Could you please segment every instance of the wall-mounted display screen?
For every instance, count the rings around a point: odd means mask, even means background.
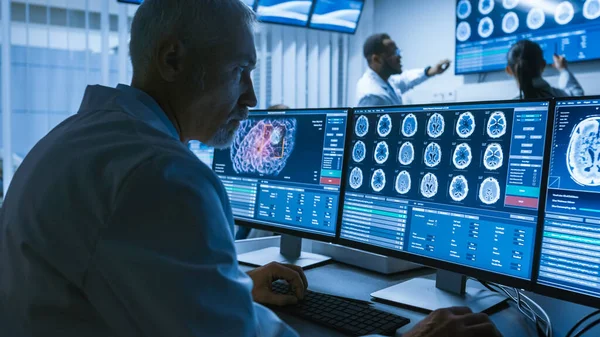
[[[317,0],[315,4],[314,10],[310,20],[309,27],[319,29],[345,33],[355,33],[362,11],[365,2],[361,0],[346,0],[342,1],[336,0]]]
[[[307,26],[310,12],[312,7],[313,1],[305,0],[259,0],[258,2],[257,13],[260,21],[270,23],[277,23],[298,26]]]

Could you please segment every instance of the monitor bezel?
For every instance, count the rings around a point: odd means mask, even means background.
[[[361,19],[365,9],[366,1],[367,0],[356,0],[362,2],[363,5],[362,5],[360,13],[358,19],[356,23],[356,28],[351,32],[344,32],[336,30],[327,29],[321,28],[311,27],[312,17],[318,1],[321,1],[319,0],[313,0],[313,6],[312,6],[309,18],[307,25],[307,28],[314,30],[327,32],[343,34],[350,35],[355,35],[359,27],[359,23],[361,22]]]
[[[255,13],[257,21],[260,23],[267,24],[290,27],[303,28],[309,28],[309,23],[311,19],[312,15],[316,2],[316,0],[309,0],[311,1],[311,5],[310,9],[308,13],[308,17],[305,25],[297,25],[286,23],[267,21],[262,20],[260,15],[258,12],[258,8],[261,2],[261,0],[255,0],[254,7],[253,9]]]
[[[543,295],[596,308],[600,309],[600,298],[575,292],[575,291],[558,288],[538,283],[539,273],[539,269],[541,262],[542,235],[538,235],[536,242],[538,256],[536,260],[533,289],[534,292]],[[557,102],[584,100],[600,100],[600,95],[598,96],[582,96],[558,98],[555,99],[552,114],[552,128],[554,128],[554,124]],[[540,231],[543,231],[545,216],[545,204],[547,193],[548,177],[546,174],[544,182],[544,202],[540,227]],[[547,174],[549,171],[549,162],[550,154],[548,154],[548,162],[546,165]],[[551,146],[554,137],[549,137]],[[553,129],[549,131],[553,134]]]
[[[536,245],[540,231],[543,227],[543,210],[538,206],[538,220],[536,226],[536,236],[534,239],[533,259],[531,275],[529,279],[523,279],[498,273],[487,271],[480,269],[418,255],[404,251],[400,251],[376,246],[342,238],[341,236],[342,220],[341,213],[338,217],[339,223],[337,227],[338,231],[336,236],[338,244],[349,247],[404,260],[411,262],[420,264],[434,268],[441,269],[465,275],[475,279],[498,283],[509,286],[529,290],[533,290],[533,282],[536,271],[536,255],[539,251]],[[546,126],[546,133],[552,126],[552,113],[554,110],[554,101],[551,99],[531,99],[529,100],[509,100],[487,101],[459,102],[451,102],[428,104],[423,104],[392,106],[383,106],[354,108],[352,116],[352,120],[347,124],[350,128],[353,124],[356,110],[407,108],[421,109],[425,107],[438,107],[486,104],[504,104],[548,102],[548,118]],[[542,205],[545,201],[546,192],[544,182],[548,173],[547,167],[543,167],[542,171],[540,197],[539,205]],[[345,194],[347,186],[346,178],[342,183],[342,195],[340,199],[340,212],[342,212],[345,199]],[[347,146],[351,144],[351,137],[347,137],[348,141]],[[345,152],[345,156],[349,157],[349,152]],[[348,136],[353,131],[349,130]],[[344,170],[348,171],[346,165]],[[543,156],[547,156],[547,151]]]
[[[302,238],[332,243],[336,241],[338,231],[341,224],[339,217],[335,224],[335,231],[330,235],[307,231],[292,229],[250,220],[250,219],[233,216],[235,224],[255,229],[268,231],[276,233],[290,235]],[[338,200],[338,217],[339,215],[339,209],[342,204],[341,201],[343,190],[345,175],[345,171],[343,168],[345,167],[347,158],[346,153],[346,146],[348,137],[348,133],[350,130],[350,122],[352,114],[352,108],[346,107],[341,107],[337,108],[329,108],[279,109],[258,109],[250,110],[249,116],[257,112],[281,112],[304,111],[346,111],[347,116],[346,127],[346,138],[344,144],[344,152],[342,168],[342,180],[340,184],[340,192]],[[213,159],[213,166],[210,168],[214,171],[214,166],[215,162]]]

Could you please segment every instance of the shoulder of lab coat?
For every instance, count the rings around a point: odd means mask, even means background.
[[[390,76],[389,81],[390,85],[395,89],[397,93],[403,94],[412,89],[416,86],[420,84],[429,79],[424,68],[418,69],[413,69],[405,71],[398,75],[394,75]]]

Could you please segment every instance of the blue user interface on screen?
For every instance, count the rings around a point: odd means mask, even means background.
[[[558,101],[556,107],[549,171],[541,256],[538,283],[595,297],[600,298],[600,136],[600,99]]]
[[[256,2],[256,0],[243,0],[244,3],[249,7],[253,9]]]
[[[310,12],[313,2],[312,0],[259,0],[258,2],[257,13],[260,20],[264,22],[273,23],[278,23],[299,26],[305,26],[307,25]]]
[[[188,142],[188,147],[203,163],[212,168],[212,164],[214,155],[214,148],[195,140],[191,140],[193,141]]]
[[[551,64],[553,54],[565,55],[569,61],[600,59],[600,44],[595,42],[600,40],[600,0],[540,0],[534,1],[512,0],[457,0],[456,15],[456,74],[501,70],[505,68],[507,63],[507,52],[516,41],[523,39],[530,39],[540,44],[544,51],[546,61]]]
[[[342,1],[334,0],[317,0],[315,4],[314,10],[310,20],[309,27],[345,33],[355,33],[359,19],[365,2],[361,0],[346,0]]]
[[[355,110],[351,138],[343,207],[341,238],[378,247],[410,253],[433,259],[524,279],[531,279],[548,113],[549,102],[512,102],[503,103],[445,106],[397,107]]]
[[[242,121],[230,149],[214,151],[213,169],[221,179],[228,193],[234,216],[238,219],[261,224],[330,236],[335,236],[341,185],[344,148],[348,113],[347,109],[326,110],[252,111],[248,120]]]

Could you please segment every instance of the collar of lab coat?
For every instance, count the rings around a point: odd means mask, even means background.
[[[180,139],[179,135],[173,124],[159,105],[152,97],[143,91],[124,84],[119,84],[116,88],[112,88],[98,85],[91,85],[87,87],[84,96],[79,112],[80,113],[102,110],[117,110],[122,111],[127,114],[136,119],[141,120],[154,128],[179,141]]]
[[[388,83],[381,78],[375,71],[368,67],[367,68],[366,72],[370,78],[374,81],[381,87],[385,90],[387,90],[388,88],[392,89],[391,88]]]

